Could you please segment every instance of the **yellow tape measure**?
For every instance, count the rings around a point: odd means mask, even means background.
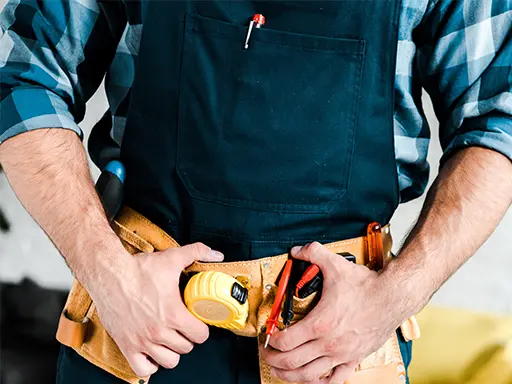
[[[201,272],[193,275],[187,284],[184,293],[184,301],[189,311],[204,323],[226,329],[243,329],[246,325],[249,312],[248,295],[248,289],[241,284],[237,279],[225,273],[208,271],[210,272]]]

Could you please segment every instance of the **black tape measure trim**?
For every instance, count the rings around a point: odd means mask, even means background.
[[[240,304],[244,304],[247,300],[248,296],[248,289],[247,289],[240,284],[236,282],[235,282],[232,287],[231,292],[231,296],[237,300]]]

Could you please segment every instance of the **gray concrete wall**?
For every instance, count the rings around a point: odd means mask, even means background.
[[[436,304],[495,312],[512,313],[512,247],[509,236],[512,232],[512,214],[510,210],[504,220],[490,239],[468,263],[450,279],[435,296],[433,300]],[[30,277],[45,286],[66,288],[70,285],[72,278],[65,264],[51,243],[19,203],[3,175],[0,175],[0,206],[6,213],[12,224],[12,231],[8,234],[0,234],[0,281],[17,281],[26,276]],[[395,237],[395,244],[399,244],[418,216],[423,200],[423,198],[400,206],[392,221],[392,231]],[[86,134],[106,109],[106,100],[102,88],[88,104],[86,118],[80,125]],[[441,151],[437,139],[432,142],[429,158],[432,168],[431,180],[435,177]],[[436,138],[438,125],[429,100],[425,97],[425,110],[432,127],[434,137]],[[91,165],[93,177],[97,177],[99,171]],[[0,0],[0,11],[3,7],[4,0]],[[439,254],[440,258],[447,256]]]

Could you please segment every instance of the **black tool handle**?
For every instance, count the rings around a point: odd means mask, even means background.
[[[106,213],[109,222],[115,217],[122,203],[124,194],[124,186],[125,170],[123,165],[119,161],[115,160],[108,163],[98,179],[96,185],[96,189]]]

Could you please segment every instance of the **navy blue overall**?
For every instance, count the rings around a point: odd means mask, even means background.
[[[200,241],[224,253],[227,261],[254,259],[287,252],[292,246],[313,241],[328,242],[364,235],[368,222],[388,223],[398,204],[398,190],[393,135],[394,86],[399,0],[307,1],[156,1],[150,4],[145,21],[128,121],[120,156],[127,169],[126,203],[149,218],[183,244]],[[212,328],[210,339],[182,358],[176,370],[160,370],[151,380],[151,384],[197,383],[258,384],[259,376],[256,339],[241,338],[227,331]],[[78,357],[71,350],[65,349],[60,360],[60,383],[114,383],[118,381]],[[249,21],[255,13],[262,13],[268,19],[264,27],[252,31],[248,49],[243,47]],[[410,345],[401,342],[406,364],[410,358]]]

